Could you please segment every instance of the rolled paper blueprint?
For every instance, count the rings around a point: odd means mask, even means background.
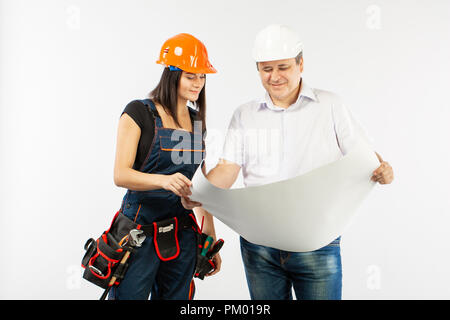
[[[264,185],[230,189],[222,189],[215,186],[208,181],[201,170],[197,170],[192,180],[192,191],[191,200],[201,202],[203,208],[247,240],[256,244],[293,252],[304,252],[316,250],[328,244],[343,233],[351,222],[361,204],[373,188],[376,183],[371,180],[372,173],[380,164],[373,150],[361,139],[354,146],[346,155],[335,161],[293,178]]]

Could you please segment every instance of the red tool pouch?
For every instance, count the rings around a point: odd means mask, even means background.
[[[159,258],[163,261],[169,261],[177,258],[180,252],[180,248],[178,238],[178,219],[176,217],[157,222],[153,222],[154,230],[154,243],[156,252]]]
[[[124,215],[117,212],[112,221],[109,229],[105,231],[97,240],[89,239],[84,246],[86,252],[82,260],[82,266],[85,270],[83,274],[83,278],[101,287],[106,289],[113,275],[117,278],[116,284],[118,284],[125,274],[128,264],[123,265],[118,268],[119,262],[127,251],[133,251],[131,247],[126,245],[127,236],[131,230],[137,228],[138,225]]]

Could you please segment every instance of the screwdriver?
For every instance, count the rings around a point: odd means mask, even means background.
[[[208,236],[207,239],[206,239],[202,250],[201,253],[202,256],[206,256],[206,254],[208,251],[212,243],[213,239],[211,236]]]
[[[219,239],[214,245],[211,250],[207,253],[207,257],[210,259],[216,254],[217,254],[222,247],[224,243],[224,241],[223,239]]]

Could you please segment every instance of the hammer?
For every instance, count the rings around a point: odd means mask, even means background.
[[[125,244],[130,243],[128,244],[132,247],[141,247],[146,237],[143,233],[143,231],[142,230],[132,229],[129,233],[128,240]],[[113,276],[110,281],[108,285],[108,287],[104,292],[101,297],[100,300],[105,300],[105,299],[109,292],[111,288],[117,279],[117,277]],[[119,265],[124,265],[128,259],[130,255],[130,251],[127,250],[126,252],[119,263]]]

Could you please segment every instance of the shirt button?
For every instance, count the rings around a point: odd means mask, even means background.
[[[126,207],[128,210],[131,206],[130,203],[127,203]]]

